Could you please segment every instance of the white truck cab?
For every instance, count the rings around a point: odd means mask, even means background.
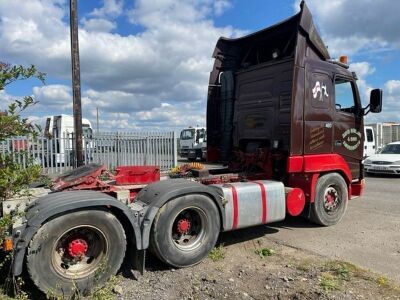
[[[195,160],[198,158],[204,159],[203,149],[207,148],[206,147],[206,128],[196,126],[198,127],[189,127],[182,130],[180,134],[180,156],[188,158],[190,160]]]
[[[66,152],[72,153],[73,148],[74,121],[73,116],[63,114],[59,115],[45,117],[44,124],[42,124],[43,133],[46,138],[50,139],[54,139],[53,147],[52,152],[55,156],[54,161],[58,164],[63,164],[67,162],[67,161],[72,159],[66,159]],[[91,123],[88,119],[82,118],[83,142],[88,143],[88,139],[91,139],[93,134],[92,129]],[[89,145],[85,145],[84,149],[88,147]]]

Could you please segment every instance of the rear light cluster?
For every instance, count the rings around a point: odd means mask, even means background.
[[[11,237],[6,237],[3,241],[2,247],[3,251],[8,252],[13,250],[13,241]]]

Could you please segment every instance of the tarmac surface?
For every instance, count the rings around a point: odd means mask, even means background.
[[[277,231],[270,234],[267,238],[295,247],[311,251],[315,253],[352,262],[362,267],[386,275],[400,283],[400,177],[375,176],[366,178],[366,189],[363,196],[354,200],[350,200],[346,214],[339,224],[331,227],[321,227],[315,226],[300,218],[291,218],[279,223],[269,225]]]

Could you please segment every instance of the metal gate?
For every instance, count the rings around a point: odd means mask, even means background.
[[[116,166],[127,165],[156,165],[160,167],[162,171],[166,171],[173,167],[177,164],[177,144],[174,132],[104,132],[102,133],[97,133],[90,137],[85,136],[83,139],[84,163],[87,164],[93,162],[103,164],[109,169],[113,170]],[[64,134],[60,137],[56,136],[50,137],[39,136],[34,138],[32,137],[21,137],[9,139],[0,143],[0,153],[4,154],[9,153],[13,155],[14,160],[24,165],[30,160],[42,166],[44,173],[49,174],[58,174],[71,169],[75,166],[74,153],[74,138],[73,134]]]

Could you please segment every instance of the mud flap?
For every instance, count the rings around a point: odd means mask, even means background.
[[[141,275],[143,275],[145,271],[145,270],[146,250],[137,250],[134,252],[133,265],[135,270],[139,271]]]

